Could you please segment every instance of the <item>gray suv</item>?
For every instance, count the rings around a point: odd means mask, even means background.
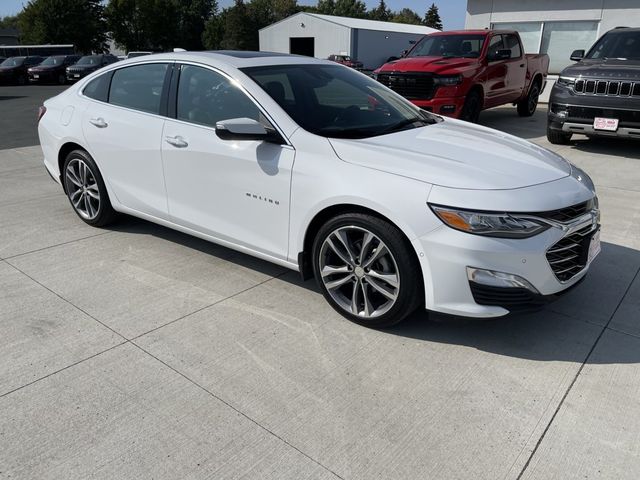
[[[608,136],[640,139],[640,28],[629,28],[621,27],[610,31],[600,38],[585,56],[584,50],[575,50],[570,59],[578,62],[562,71],[552,90],[549,102],[547,133],[548,140],[554,144],[567,144],[575,133],[590,136]]]

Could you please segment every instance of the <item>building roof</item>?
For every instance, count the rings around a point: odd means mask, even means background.
[[[350,28],[357,29],[394,32],[401,33],[408,33],[424,35],[439,31],[439,30],[421,25],[405,24],[401,23],[377,21],[364,19],[328,15],[305,12],[300,12],[264,28],[262,30],[270,28],[287,19],[297,16],[309,16]]]

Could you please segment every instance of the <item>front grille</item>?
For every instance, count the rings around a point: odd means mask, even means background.
[[[592,225],[588,225],[582,229],[564,237],[550,248],[547,252],[546,256],[550,266],[558,280],[563,281],[567,281],[586,267],[591,239],[596,230],[594,230]]]
[[[382,73],[377,75],[377,80],[381,83],[407,99],[427,100],[432,98],[435,90],[433,78],[430,74],[416,73]]]
[[[580,79],[575,81],[573,89],[576,94],[607,96],[632,97],[640,97],[640,82],[620,81],[596,80],[588,80]]]
[[[597,207],[594,199],[557,210],[533,213],[531,215],[542,218],[562,222],[568,222],[575,219]]]
[[[524,288],[503,288],[484,285],[474,282],[469,282],[472,295],[476,303],[480,305],[499,306],[504,308],[512,312],[519,312],[536,309],[548,302],[542,295],[537,295],[530,291]]]

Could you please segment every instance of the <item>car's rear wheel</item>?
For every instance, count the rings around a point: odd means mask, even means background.
[[[532,116],[535,112],[537,108],[539,100],[540,92],[540,86],[536,81],[532,86],[526,98],[517,103],[517,111],[519,116],[523,117],[527,117]]]
[[[334,309],[350,320],[362,325],[377,328],[387,327],[398,323],[418,307],[423,298],[421,277],[417,260],[403,234],[393,225],[381,219],[367,214],[354,213],[340,215],[328,221],[319,231],[313,246],[313,266],[316,279],[324,296]]]
[[[547,138],[550,143],[560,145],[565,145],[569,144],[572,137],[572,133],[564,133],[564,132],[552,129],[548,125],[547,130]]]
[[[72,206],[77,215],[87,224],[98,227],[104,226],[115,220],[116,214],[111,205],[103,179],[96,164],[89,154],[82,150],[73,150],[65,159],[63,170],[63,177],[65,185],[65,190]]]
[[[482,109],[482,99],[479,91],[477,89],[470,91],[465,100],[461,114],[461,119],[471,122],[476,123],[480,120],[479,119],[480,113]]]

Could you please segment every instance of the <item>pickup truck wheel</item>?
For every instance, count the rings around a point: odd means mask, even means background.
[[[473,90],[467,95],[461,114],[461,119],[474,123],[478,122],[480,114],[482,107],[482,100],[480,94],[477,90]]]
[[[527,117],[532,116],[535,112],[537,108],[540,92],[540,88],[537,81],[531,88],[526,98],[517,103],[517,111],[520,117]]]
[[[565,145],[569,144],[572,137],[572,133],[565,133],[561,131],[551,129],[551,128],[547,127],[547,137],[548,141],[552,144],[561,145]]]

